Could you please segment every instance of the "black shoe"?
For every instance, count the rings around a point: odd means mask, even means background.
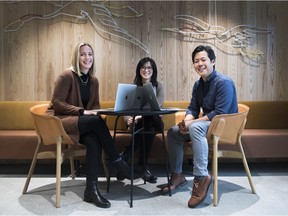
[[[127,164],[122,158],[119,159],[113,162],[112,163],[111,165],[116,168],[117,172],[116,176],[117,178],[118,180],[118,177],[117,177],[118,175],[120,180],[120,177],[123,181],[125,178],[130,179],[131,179],[131,169]]]
[[[134,171],[133,176],[134,181],[135,179],[139,179],[139,178],[143,177],[143,173],[139,173]],[[118,181],[123,181],[126,177],[121,173],[117,173],[116,177]],[[127,179],[131,180],[131,177],[127,178]]]
[[[147,168],[145,172],[143,177],[142,175],[142,179],[147,182],[152,183],[157,183],[157,177],[151,174],[151,171],[150,173],[149,168],[148,170]]]
[[[86,202],[91,203],[93,202],[97,207],[104,208],[110,208],[111,206],[110,202],[105,198],[102,196],[98,190],[96,181],[87,181],[86,186],[86,188],[84,194],[84,199],[82,199]]]
[[[125,180],[125,175],[124,177],[121,173],[117,173],[116,177],[117,179],[117,181],[121,181]]]
[[[130,151],[126,149],[127,150],[125,150],[121,153],[120,154],[120,155],[125,162],[128,163],[130,156]]]
[[[131,169],[123,159],[121,157],[121,159],[114,161],[111,165],[115,167],[116,167],[117,171],[116,177],[118,181],[123,181],[125,178],[131,180]],[[133,179],[137,179],[142,177],[143,176],[143,172],[139,173],[134,171],[133,175]]]

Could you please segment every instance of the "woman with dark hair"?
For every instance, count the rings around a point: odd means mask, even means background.
[[[136,69],[136,74],[134,79],[134,83],[138,86],[142,86],[149,82],[153,85],[154,92],[157,97],[160,107],[162,107],[164,102],[164,89],[162,84],[157,81],[157,67],[154,60],[148,57],[145,57],[138,62]],[[150,170],[148,169],[147,160],[149,157],[151,150],[153,138],[155,137],[155,134],[145,134],[145,143],[143,143],[142,134],[135,135],[134,150],[136,151],[140,145],[138,165],[139,165],[139,172],[144,174],[142,178],[146,181],[152,183],[157,183],[157,177],[151,174]],[[135,130],[136,130],[142,127],[144,120],[144,131],[160,131],[162,127],[163,123],[161,117],[158,115],[153,115],[149,116],[135,116]],[[131,142],[122,154],[122,156],[127,162],[131,153]],[[127,124],[128,130],[132,124],[132,116],[125,116],[124,119]],[[143,158],[143,148],[145,144],[145,158]],[[120,176],[117,178],[121,180]]]
[[[124,178],[130,178],[130,169],[126,163],[115,149],[114,143],[109,131],[105,122],[95,110],[100,108],[99,95],[99,82],[95,75],[94,52],[91,45],[87,43],[79,43],[76,47],[71,59],[71,67],[67,69],[59,75],[55,83],[55,87],[53,95],[47,114],[54,115],[60,118],[64,128],[67,133],[76,145],[80,143],[86,146],[87,150],[86,155],[86,188],[84,194],[84,201],[93,203],[97,206],[103,208],[109,208],[111,205],[109,201],[100,194],[97,186],[98,176],[102,150],[108,155],[111,163]]]

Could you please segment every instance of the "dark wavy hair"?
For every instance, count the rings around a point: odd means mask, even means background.
[[[195,56],[198,52],[205,51],[206,51],[210,60],[210,61],[214,61],[215,62],[216,58],[214,51],[210,46],[206,46],[200,45],[196,47],[192,53],[192,61],[194,64],[194,60]],[[214,67],[215,70],[215,64],[214,64],[213,68]]]
[[[140,72],[141,68],[148,62],[150,62],[151,66],[152,66],[153,72],[151,79],[151,82],[153,86],[158,87],[157,74],[157,67],[155,62],[152,58],[146,57],[144,58],[142,58],[138,63],[136,69],[136,74],[134,80],[134,84],[138,85],[136,86],[141,86],[143,85],[142,80],[142,76],[141,78]]]

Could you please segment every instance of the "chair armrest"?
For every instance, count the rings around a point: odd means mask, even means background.
[[[222,135],[225,125],[225,117],[221,117],[221,115],[217,115],[219,116],[215,116],[212,120],[207,133],[207,136],[212,135],[219,137]]]

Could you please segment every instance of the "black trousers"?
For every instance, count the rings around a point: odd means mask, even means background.
[[[108,156],[111,162],[119,158],[119,153],[116,151],[112,137],[106,124],[104,120],[100,116],[94,115],[83,115],[79,117],[78,125],[80,136],[79,142],[84,145],[85,145],[87,149],[85,161],[86,165],[86,176],[87,180],[95,181],[98,179],[99,167],[101,159],[102,148]]]
[[[139,159],[138,163],[140,166],[144,165],[144,156],[143,158],[144,144],[145,146],[145,164],[147,163],[147,159],[149,158],[152,146],[152,142],[155,136],[155,133],[147,134],[145,134],[145,143],[143,143],[143,134],[137,134],[135,135],[134,146],[134,151],[135,151],[139,149]],[[144,116],[139,120],[135,126],[135,130],[140,129],[143,125],[143,120],[144,122],[144,130],[147,131],[159,131],[161,130],[163,126],[163,122],[160,116],[158,115],[153,115],[151,116]],[[127,147],[130,152],[132,149],[132,141],[131,139],[130,145]]]

